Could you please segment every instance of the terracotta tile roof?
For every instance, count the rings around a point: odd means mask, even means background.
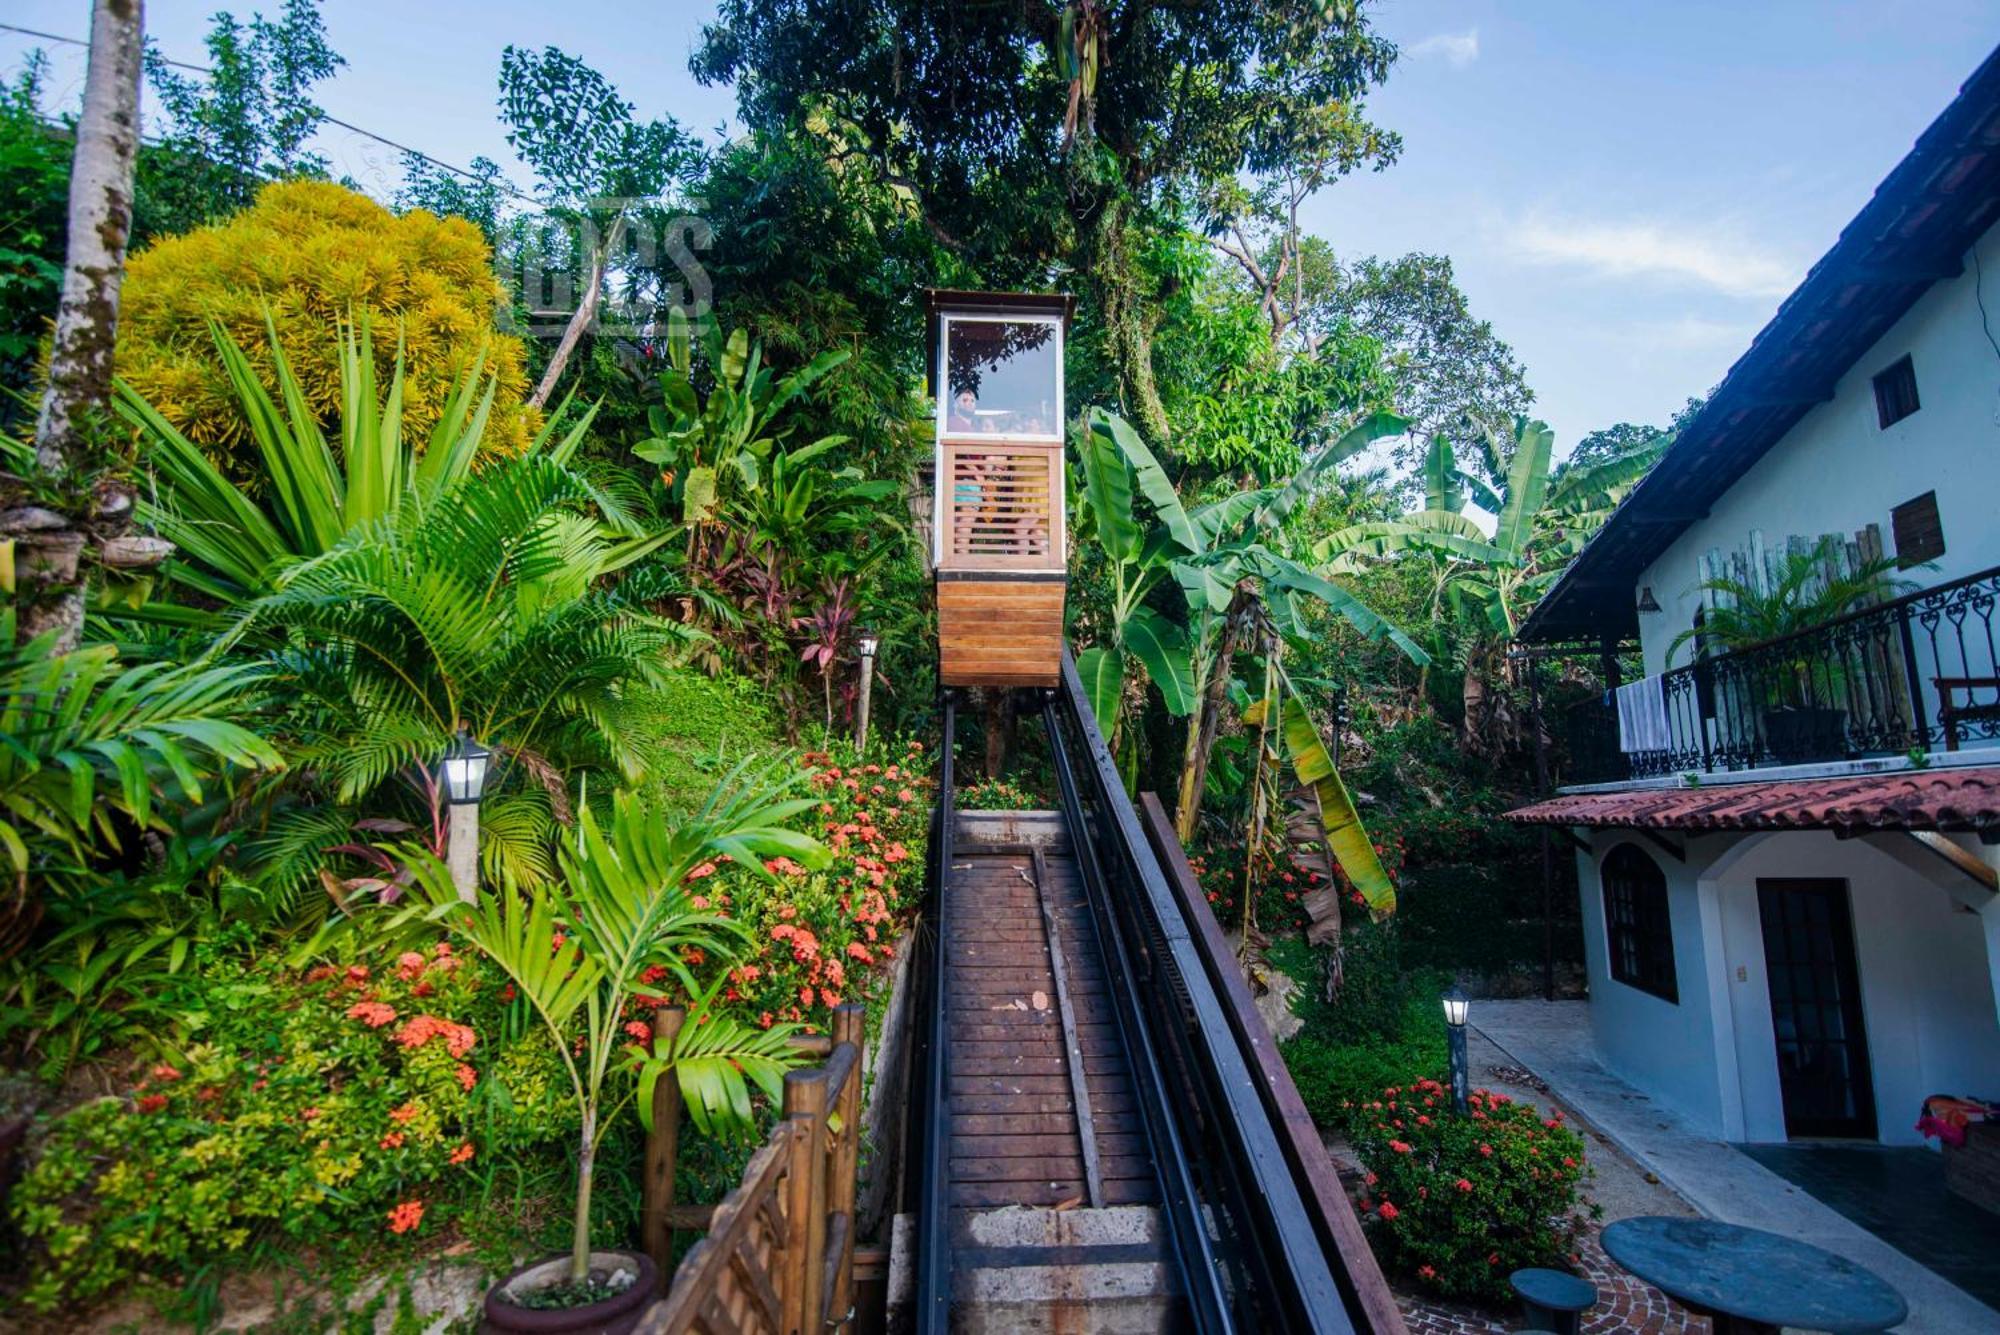
[[[1961,831],[2000,829],[2000,768],[1967,768],[1863,775],[1831,779],[1735,783],[1696,787],[1563,795],[1509,812],[1507,818],[1516,822],[1550,825],[1705,831],[1803,829],[1875,829]]]

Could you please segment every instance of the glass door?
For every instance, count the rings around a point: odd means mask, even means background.
[[[1786,1129],[1789,1138],[1822,1137],[1876,1138],[1877,1128],[1847,885],[1836,879],[1765,878],[1757,881],[1761,923]]]

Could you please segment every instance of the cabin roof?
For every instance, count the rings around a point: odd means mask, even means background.
[[[1527,643],[1635,638],[1638,627],[1633,591],[1639,577],[1814,406],[1830,399],[1838,380],[1938,281],[1959,276],[1966,251],[2000,216],[2000,48],[1988,56],[1779,309],[1659,461],[1573,561],[1524,623],[1517,638]]]

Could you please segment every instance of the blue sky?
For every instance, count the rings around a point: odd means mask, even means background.
[[[1694,0],[1390,0],[1375,7],[1377,24],[1405,50],[1388,84],[1369,101],[1372,116],[1405,136],[1403,160],[1384,172],[1339,182],[1308,206],[1307,224],[1345,255],[1426,250],[1450,255],[1474,309],[1516,348],[1561,446],[1616,420],[1664,421],[1684,399],[1714,384],[1785,295],[2000,37],[2000,6],[1993,1],[1699,3]],[[325,0],[329,38],[350,63],[321,94],[331,114],[461,165],[479,153],[511,162],[493,107],[499,51],[506,43],[558,44],[596,64],[647,114],[666,112],[710,135],[730,118],[732,94],[698,86],[685,70],[707,4],[504,0]],[[200,61],[205,18],[222,0],[150,0],[148,26],[171,58]],[[384,194],[395,185],[396,154],[337,129],[322,144],[340,170]],[[88,24],[85,0],[9,0],[3,21],[80,37]],[[57,51],[53,93],[71,97],[82,81],[80,53]],[[34,40],[0,31],[0,70],[14,71]]]

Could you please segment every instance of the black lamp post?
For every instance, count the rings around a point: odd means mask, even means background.
[[[461,728],[445,753],[439,768],[439,781],[450,809],[448,820],[447,865],[460,898],[471,904],[476,898],[478,883],[478,807],[487,778],[491,753]]]
[[[1469,999],[1455,983],[1441,998],[1447,1027],[1450,1061],[1450,1084],[1454,1111],[1461,1115],[1468,1113],[1469,1081],[1466,1030],[1469,1012]]]

